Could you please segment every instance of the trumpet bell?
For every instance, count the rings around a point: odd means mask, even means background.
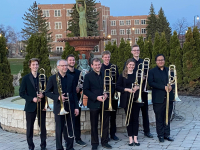
[[[68,112],[63,109],[61,109],[58,115],[65,115],[70,113]]]
[[[175,97],[174,101],[176,102],[180,102],[181,101],[178,96],[176,97]]]
[[[107,111],[117,111],[115,110],[111,107],[109,107],[108,110],[104,110]]]
[[[137,102],[136,100],[135,103],[144,103],[141,98],[138,98]]]

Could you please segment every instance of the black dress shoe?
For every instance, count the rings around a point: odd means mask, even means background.
[[[97,150],[97,147],[99,146],[92,146],[92,149],[90,150]]]
[[[158,137],[159,141],[159,142],[163,143],[164,142],[164,138],[162,137]]]
[[[41,148],[41,150],[47,150],[46,147],[45,148]]]
[[[149,138],[153,138],[153,136],[149,131],[148,133],[145,133],[143,134]]]
[[[140,143],[136,143],[134,142],[135,147],[136,146],[140,146]]]
[[[119,138],[115,135],[110,138],[115,141],[119,141]]]
[[[112,146],[107,143],[105,144],[104,144],[101,146],[107,149],[112,149]]]
[[[78,145],[82,146],[86,146],[87,144],[81,140],[77,140],[76,143]]]
[[[132,146],[135,144],[132,143],[127,145]]]
[[[174,139],[172,137],[168,136],[169,137],[165,137],[163,138],[169,141],[174,141]]]

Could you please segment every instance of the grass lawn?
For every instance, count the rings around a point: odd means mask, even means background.
[[[11,74],[15,74],[19,73],[19,71],[23,69],[23,63],[24,59],[17,59],[9,58],[8,61],[10,62]],[[55,64],[56,64],[57,60],[50,59],[50,64],[52,68]]]

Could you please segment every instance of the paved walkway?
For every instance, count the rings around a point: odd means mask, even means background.
[[[151,127],[151,132],[154,136],[153,140],[148,138],[143,135],[142,131],[139,132],[138,138],[141,145],[138,147],[135,146],[130,148],[127,144],[128,144],[128,138],[126,133],[117,133],[117,135],[121,140],[117,142],[112,141],[108,143],[113,146],[113,150],[127,150],[131,149],[138,150],[160,150],[164,149],[171,150],[200,150],[200,98],[190,97],[185,97],[183,96],[179,98],[183,101],[176,104],[176,112],[179,116],[171,122],[171,136],[175,138],[174,142],[165,141],[164,143],[159,143],[156,136],[156,132],[155,127]],[[26,136],[22,134],[19,134],[7,132],[0,129],[0,150],[21,150],[28,149],[27,147]],[[77,150],[91,150],[90,139],[90,135],[82,135],[83,141],[87,142],[88,146],[82,147],[76,145],[73,147]],[[55,137],[48,137],[47,142],[47,150],[55,150]],[[40,150],[40,140],[38,136],[34,136],[34,142],[36,146],[34,150]],[[100,145],[98,150],[104,150]],[[180,118],[178,117],[183,116]]]

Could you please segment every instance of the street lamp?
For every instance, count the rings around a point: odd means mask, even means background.
[[[129,27],[128,30],[128,41],[129,39],[130,29]],[[134,27],[130,28],[132,29],[134,32]]]
[[[198,21],[199,20],[199,16],[197,15],[195,15],[194,18],[194,28],[195,26],[195,17]]]

